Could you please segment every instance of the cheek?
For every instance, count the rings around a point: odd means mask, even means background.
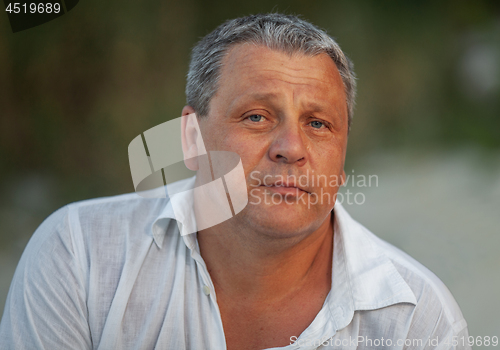
[[[199,122],[200,128],[205,146],[207,150],[231,150],[227,146],[227,141],[232,133],[228,126],[215,115],[210,115],[205,117]]]
[[[344,158],[344,150],[340,147],[324,147],[318,147],[317,151],[314,156],[315,157],[314,162],[318,168],[323,170],[325,174],[330,173],[335,173],[339,171],[339,168],[343,168]]]
[[[226,136],[222,142],[224,143],[224,149],[230,150],[237,153],[241,157],[244,169],[246,170],[255,166],[265,156],[267,148],[265,140],[257,140],[253,138],[246,137],[240,134],[233,133]]]
[[[343,150],[338,147],[323,147],[314,155],[313,166],[316,181],[315,186],[321,187],[325,191],[332,193],[337,191],[340,185],[344,162],[344,157]]]

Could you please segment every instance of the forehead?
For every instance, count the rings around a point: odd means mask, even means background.
[[[297,71],[306,70],[317,67],[317,71],[322,70],[329,71],[340,78],[337,68],[331,57],[324,53],[313,55],[306,54],[302,52],[298,51],[291,53],[280,50],[270,48],[266,46],[252,43],[243,43],[234,45],[229,48],[222,61],[222,68],[225,73],[231,74],[232,71],[246,67],[251,69],[251,67],[264,69],[268,67],[279,65],[283,66],[288,69]]]
[[[250,43],[236,45],[230,48],[222,62],[221,74],[216,95],[220,98],[230,98],[245,95],[251,95],[255,97],[267,98],[284,94],[285,90],[293,90],[293,94],[309,100],[315,100],[319,103],[336,104],[335,108],[345,109],[345,94],[341,77],[333,60],[325,53],[312,56],[301,53],[290,54]]]

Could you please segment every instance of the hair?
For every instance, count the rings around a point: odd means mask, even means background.
[[[236,44],[251,43],[258,45],[263,45],[273,50],[284,52],[288,54],[300,53],[311,56],[315,56],[322,53],[328,54],[336,65],[343,82],[346,99],[348,118],[348,128],[350,130],[355,102],[356,88],[356,79],[352,63],[340,48],[336,41],[325,32],[312,24],[295,16],[274,13],[253,15],[234,19],[225,22],[199,41],[193,49],[187,79],[186,92],[187,104],[194,108],[200,118],[209,114],[209,103],[217,90],[221,72],[222,61],[229,49]]]

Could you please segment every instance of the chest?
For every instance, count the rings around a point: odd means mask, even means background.
[[[218,302],[222,320],[226,342],[228,350],[237,349],[263,349],[290,345],[311,324],[322,307],[327,294],[323,292],[304,298],[304,296],[297,296],[278,303],[247,303],[243,301],[219,299]]]

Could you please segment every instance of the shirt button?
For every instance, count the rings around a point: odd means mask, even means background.
[[[210,288],[208,286],[204,285],[203,288],[203,290],[204,294],[208,296],[209,294],[210,296]]]

